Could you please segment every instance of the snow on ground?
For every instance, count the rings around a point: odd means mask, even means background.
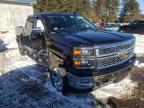
[[[6,48],[17,48],[16,38],[15,31],[15,29],[14,31],[13,28],[9,29],[8,31],[2,31],[4,32],[0,31],[0,40],[4,42],[2,43],[6,43],[4,44],[8,47]]]
[[[139,55],[144,55],[144,35],[132,34],[134,35],[136,39],[136,43],[135,52],[136,53]]]
[[[122,81],[118,83],[111,84],[95,91],[93,92],[92,93],[98,98],[103,100],[108,98],[111,97],[120,98],[124,98],[132,94],[134,90],[137,85],[136,83],[132,82],[132,80],[127,77],[128,78],[126,78]]]
[[[137,54],[138,58],[135,63],[135,67],[136,66],[140,68],[144,68],[144,58],[143,60],[144,56],[144,35],[134,34],[132,35],[134,35],[136,39],[136,43],[135,52]],[[141,59],[140,60],[140,58],[141,58]]]
[[[144,68],[144,62],[140,62],[139,60],[136,60],[135,65],[136,66],[139,68]]]
[[[18,107],[25,108],[58,108],[56,107],[63,108],[94,108],[99,106],[100,108],[101,102],[100,104],[99,100],[105,101],[108,98],[112,96],[115,97],[121,97],[132,94],[133,90],[136,86],[136,84],[132,82],[129,78],[127,78],[119,83],[110,85],[102,88],[90,93],[81,94],[69,93],[65,96],[64,96],[57,92],[56,91],[51,85],[49,76],[46,71],[47,70],[43,67],[37,66],[32,60],[27,57],[21,57],[18,52],[18,50],[9,50],[0,54],[0,65],[2,66],[0,70],[1,74],[0,79],[0,108],[11,108],[12,105],[13,107],[14,108],[20,108]]]
[[[32,60],[26,57],[23,57],[19,56],[19,54],[17,50],[9,50],[0,54],[0,65],[2,65],[0,71],[1,74],[0,79],[0,108],[12,108],[10,107],[17,108],[58,108],[56,107],[63,108],[94,108],[95,106],[99,106],[100,103],[97,100],[95,96],[89,93],[85,94],[73,94],[71,93],[66,96],[64,96],[57,92],[56,91],[52,86],[50,82],[49,76],[44,67],[37,66]]]

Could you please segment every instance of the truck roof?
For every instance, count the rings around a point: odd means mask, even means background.
[[[50,13],[42,12],[44,13],[39,13],[34,15],[43,15],[54,16],[52,15],[56,16],[55,15],[59,16],[60,14],[60,16],[63,15],[78,15],[80,14],[73,12],[75,13]]]

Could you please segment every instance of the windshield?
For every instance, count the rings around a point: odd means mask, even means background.
[[[54,16],[49,16],[47,17],[49,22],[50,27],[52,32],[63,31],[78,30],[94,29],[96,28],[95,26],[83,17],[75,15],[56,15]]]

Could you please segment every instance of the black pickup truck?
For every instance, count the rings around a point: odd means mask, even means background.
[[[50,73],[51,80],[54,87],[59,91],[64,92],[68,90],[80,90],[87,91],[107,85],[111,83],[115,83],[125,78],[127,74],[131,69],[134,64],[136,57],[135,53],[134,55],[135,40],[134,36],[124,33],[100,31],[89,21],[85,18],[77,14],[73,13],[40,13],[28,17],[26,24],[24,28],[20,27],[16,27],[17,38],[17,42],[19,47],[19,51],[21,55],[27,55],[36,61],[39,65],[47,66]]]

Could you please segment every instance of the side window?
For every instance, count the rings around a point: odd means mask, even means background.
[[[27,19],[27,21],[25,27],[25,35],[27,36],[31,35],[32,29],[34,25],[34,23],[32,19],[31,18]]]
[[[41,28],[42,31],[44,31],[44,26],[41,20],[39,19],[37,19],[36,22],[35,27]]]

